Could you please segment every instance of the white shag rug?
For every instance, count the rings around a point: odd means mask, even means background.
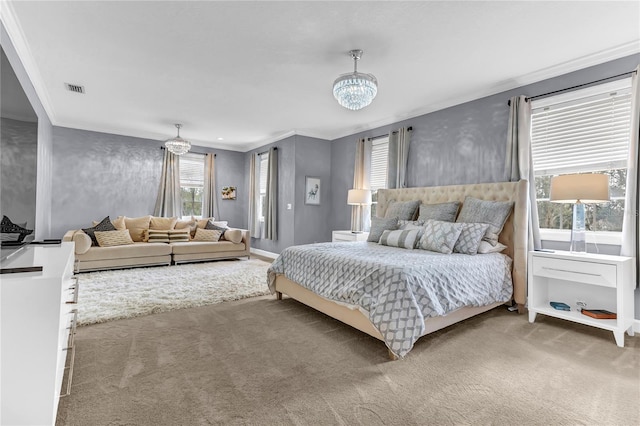
[[[267,283],[267,270],[270,264],[259,259],[235,260],[118,270],[83,273],[77,275],[79,282],[78,307],[78,326],[105,322],[111,320],[128,318],[192,307],[208,305],[228,301],[270,294]]]

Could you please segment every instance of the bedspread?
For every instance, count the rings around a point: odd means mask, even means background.
[[[276,274],[283,274],[289,279],[327,299],[349,305],[357,306],[380,332],[388,348],[397,356],[404,357],[412,348],[416,340],[424,333],[424,318],[444,315],[463,306],[483,306],[498,302],[508,302],[512,295],[511,260],[508,256],[498,253],[477,255],[453,254],[448,255],[422,250],[408,250],[364,242],[340,242],[293,246],[284,250],[272,264],[268,271],[268,286],[274,294]]]

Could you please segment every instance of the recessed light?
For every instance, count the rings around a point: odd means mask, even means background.
[[[220,137],[218,137],[217,140],[220,141],[224,140],[224,138]]]

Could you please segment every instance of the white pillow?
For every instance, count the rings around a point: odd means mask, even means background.
[[[499,242],[498,241],[494,247],[491,243],[490,243],[486,241],[482,240],[479,245],[477,253],[480,254],[484,254],[500,252],[507,248],[507,246]]]

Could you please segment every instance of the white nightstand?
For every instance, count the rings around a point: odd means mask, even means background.
[[[368,237],[369,233],[368,232],[354,233],[348,230],[342,230],[338,231],[332,231],[332,242],[351,241],[366,241]]]
[[[531,251],[528,258],[528,298],[529,322],[533,323],[538,313],[612,331],[618,346],[624,347],[624,332],[633,337],[634,304],[634,282],[632,264],[633,258],[598,254],[577,254],[561,251],[549,252]],[[585,302],[587,309],[603,309],[617,313],[617,319],[595,319],[579,312],[577,302]],[[570,311],[556,310],[549,305],[550,301],[563,302],[570,306]]]

